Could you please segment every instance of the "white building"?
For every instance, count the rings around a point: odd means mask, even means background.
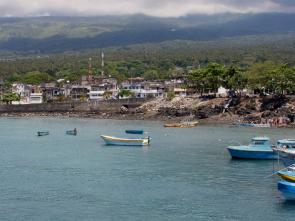
[[[30,96],[30,104],[41,104],[43,101],[43,94],[41,93],[31,93]]]
[[[104,99],[104,95],[105,91],[90,91],[89,94],[89,99],[92,100],[102,100]]]

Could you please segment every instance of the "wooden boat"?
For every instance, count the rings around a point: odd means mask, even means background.
[[[192,122],[186,122],[176,123],[172,123],[164,124],[164,127],[175,128],[187,128],[196,127],[198,125],[198,121],[194,121]]]
[[[231,146],[227,147],[227,149],[232,158],[249,159],[277,159],[278,157],[274,150],[273,150],[268,137],[256,137],[252,138],[251,143],[248,145]]]
[[[273,150],[277,153],[279,157],[283,162],[283,164],[287,167],[288,167],[293,164],[295,164],[295,139],[281,139],[283,140],[278,140],[277,143],[276,147],[273,148]]]
[[[47,131],[38,131],[37,134],[37,136],[44,136],[49,135],[49,132]]]
[[[125,133],[130,134],[143,134],[144,132],[144,130],[125,130]]]
[[[278,189],[282,194],[284,196],[286,200],[295,200],[295,184],[294,182],[290,182],[283,180],[278,182]]]
[[[277,172],[278,176],[279,176],[284,180],[291,182],[294,182],[295,184],[295,171],[287,170],[284,171],[284,170],[280,171]]]
[[[76,136],[77,134],[77,129],[75,128],[74,130],[70,130],[66,131],[67,136],[68,135],[71,135]]]
[[[128,146],[142,146],[149,145],[150,143],[151,138],[150,137],[140,138],[120,138],[111,136],[101,135],[102,139],[105,141],[106,145],[111,145]]]

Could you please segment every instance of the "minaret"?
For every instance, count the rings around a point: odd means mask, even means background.
[[[104,76],[104,53],[102,50],[101,57],[101,75]]]

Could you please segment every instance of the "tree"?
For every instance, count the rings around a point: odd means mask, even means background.
[[[4,95],[3,93],[2,100],[2,101],[6,103],[6,104],[10,104],[14,101],[20,101],[20,96],[18,94],[14,93],[5,93]]]
[[[46,73],[42,73],[38,71],[32,71],[34,72],[29,72],[25,74],[24,79],[24,83],[35,85],[37,85],[41,83],[52,81],[54,79],[53,77]]]
[[[119,97],[130,97],[134,96],[134,93],[132,91],[125,89],[121,89],[118,94]]]

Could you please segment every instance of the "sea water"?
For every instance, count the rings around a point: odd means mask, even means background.
[[[278,161],[232,160],[225,148],[228,144],[249,143],[251,137],[261,135],[270,137],[274,143],[278,139],[295,137],[294,129],[244,128],[231,128],[227,126],[202,125],[195,128],[180,129],[166,128],[159,122],[81,119],[34,118],[0,118],[0,220],[10,221],[21,220],[39,221],[58,220],[80,221],[85,220],[141,220],[165,220],[169,221],[190,220],[267,220],[295,220],[295,204],[285,201],[277,189],[277,177],[268,177],[278,166]],[[144,129],[153,138],[149,147],[125,147],[105,146],[99,135],[103,134],[124,137],[135,137],[124,133],[125,129]],[[78,136],[65,135],[65,131],[77,128]],[[37,137],[36,133],[43,130],[51,132],[49,136]]]

